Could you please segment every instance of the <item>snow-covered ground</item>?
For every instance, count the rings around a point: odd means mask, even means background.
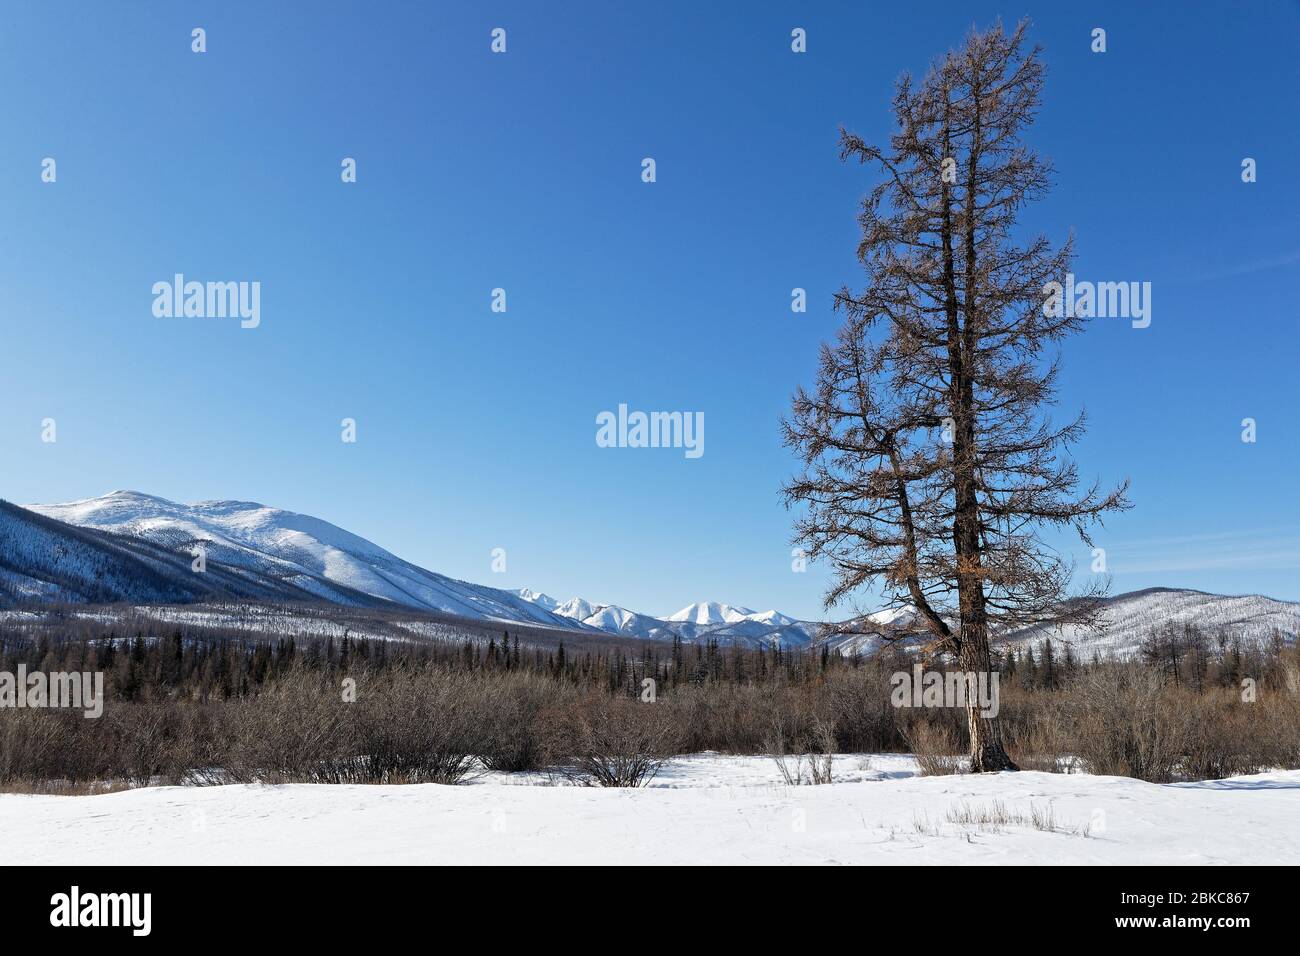
[[[648,789],[617,790],[548,785],[545,776],[484,775],[462,786],[234,786],[199,788],[157,787],[89,797],[0,795],[0,864],[311,864],[592,863],[625,864],[1300,864],[1300,771],[1278,772],[1221,781],[1160,786],[1125,778],[1023,772],[992,776],[919,777],[909,756],[846,756],[836,759],[836,784],[787,787],[770,759],[705,755],[673,760]]]

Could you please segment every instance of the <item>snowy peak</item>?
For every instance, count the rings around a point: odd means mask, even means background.
[[[793,625],[797,623],[795,620],[774,610],[761,611],[748,614],[745,619],[767,625],[783,627]]]
[[[685,622],[700,625],[710,625],[739,622],[756,613],[752,610],[716,602],[699,602],[687,606],[667,618],[670,622]]]
[[[588,625],[616,633],[631,633],[640,636],[649,636],[648,632],[654,629],[660,622],[614,605],[608,605],[600,608],[582,621]]]
[[[578,621],[587,626],[611,633],[647,639],[669,639],[673,636],[666,628],[665,622],[615,605],[597,605],[578,597],[574,597],[556,607],[554,613]]]
[[[549,611],[555,611],[560,604],[555,599],[541,592],[534,591],[528,588],[516,589],[511,592],[524,600],[538,605]]]
[[[905,628],[913,626],[917,620],[919,612],[915,606],[909,605],[898,607],[891,607],[866,615],[866,619],[878,625],[893,628]]]
[[[581,621],[593,616],[602,606],[594,604],[576,596],[557,606],[554,610],[557,615]]]
[[[575,597],[553,608],[555,614],[574,619],[590,627],[616,634],[654,640],[670,640],[677,637],[690,642],[713,639],[724,643],[733,641],[752,646],[765,646],[769,644],[798,645],[805,644],[812,639],[816,627],[793,619],[774,610],[759,612],[714,602],[695,604],[666,619],[638,613],[616,605],[594,603],[579,597]]]

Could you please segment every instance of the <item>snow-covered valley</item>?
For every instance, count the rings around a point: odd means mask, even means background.
[[[845,754],[836,760],[834,784],[787,787],[771,759],[703,754],[670,760],[649,787],[635,790],[552,786],[544,775],[487,774],[461,786],[282,786],[157,787],[93,796],[0,795],[6,838],[0,845],[0,864],[580,864],[1171,864],[1300,864],[1300,831],[1292,825],[1300,806],[1300,770],[1206,782],[1158,785],[1128,778],[1025,772],[995,775],[920,777],[910,756]]]

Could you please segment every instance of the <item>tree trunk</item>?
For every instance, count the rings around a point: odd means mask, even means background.
[[[966,693],[966,705],[970,743],[970,769],[972,773],[1019,770],[1005,751],[1000,721],[997,716],[983,716],[977,693]],[[991,686],[992,680],[991,658],[986,625],[979,625],[963,630],[960,657],[961,669],[968,674],[987,674]]]
[[[945,210],[945,252],[949,289],[949,359],[954,430],[953,463],[955,513],[953,531],[961,628],[960,661],[965,673],[992,681],[981,535],[981,512],[976,479],[976,407],[973,384],[975,356],[980,324],[977,290],[978,279],[975,230],[977,173],[982,141],[981,88],[978,72],[972,82],[972,98],[976,105],[968,165],[962,243],[965,254],[962,323],[958,324],[957,315],[951,219]],[[966,702],[970,743],[971,773],[1018,770],[1006,753],[998,717],[982,717],[977,694],[968,693]],[[953,201],[950,192],[944,196],[948,205]]]

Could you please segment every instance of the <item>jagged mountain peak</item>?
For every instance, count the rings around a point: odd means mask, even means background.
[[[717,602],[708,601],[691,604],[668,617],[667,621],[684,622],[704,625],[730,623],[735,623],[748,618],[756,613],[750,609]]]
[[[521,588],[510,591],[522,599],[538,605],[548,610],[553,611],[560,606],[560,602],[545,593],[535,591],[529,588]]]

